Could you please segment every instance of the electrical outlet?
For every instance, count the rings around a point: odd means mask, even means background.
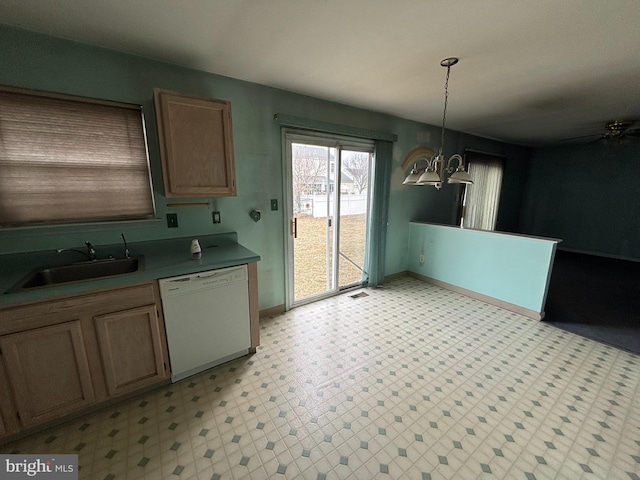
[[[178,221],[177,214],[175,213],[168,213],[166,214],[167,222],[167,227],[170,228],[177,228],[178,226]]]
[[[220,212],[218,211],[213,211],[212,214],[212,218],[213,224],[217,224],[221,223]]]
[[[276,199],[271,199],[271,210],[273,211],[277,211],[278,209],[278,200]]]
[[[424,263],[425,259],[424,255],[422,253],[419,257],[419,263],[422,263],[420,264]]]

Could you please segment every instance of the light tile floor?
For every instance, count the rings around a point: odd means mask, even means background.
[[[635,355],[595,342],[458,294],[409,278],[401,278],[356,299],[347,294],[310,304],[262,322],[262,344],[257,353],[1,448],[4,453],[78,453],[81,479],[340,479],[568,479],[640,479],[640,358]]]

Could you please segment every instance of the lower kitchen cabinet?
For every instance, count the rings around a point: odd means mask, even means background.
[[[14,392],[20,423],[26,427],[32,426],[55,419],[93,404],[95,399],[91,376],[80,322],[76,320],[48,327],[44,327],[0,337],[0,343],[11,388]]]
[[[0,388],[0,438],[13,433],[19,430],[19,427],[17,417],[17,413],[9,387],[9,382],[4,365],[3,355],[0,355],[0,384],[3,388]]]
[[[63,297],[0,309],[0,382],[3,386],[0,393],[0,440],[25,429],[49,424],[113,398],[168,381],[170,377],[167,348],[158,287],[155,281],[142,284]]]
[[[104,371],[108,395],[112,396],[132,391],[157,382],[165,377],[167,368],[162,346],[163,340],[160,331],[161,327],[155,305],[149,305],[133,309],[95,317],[96,332]]]

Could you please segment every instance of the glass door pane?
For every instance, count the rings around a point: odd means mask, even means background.
[[[339,288],[344,288],[362,283],[368,280],[365,266],[368,225],[369,195],[369,180],[373,154],[369,152],[346,150],[341,150],[340,206],[339,211],[340,218],[339,225],[339,266]]]
[[[319,145],[291,143],[292,177],[292,192],[294,223],[293,256],[293,284],[294,304],[303,298],[320,295],[335,289],[334,273],[335,231],[333,221],[335,216],[336,194],[335,176],[337,153],[336,148]]]

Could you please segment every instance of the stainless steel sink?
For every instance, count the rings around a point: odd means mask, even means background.
[[[13,293],[28,289],[53,286],[70,283],[80,282],[95,279],[134,273],[142,270],[144,266],[144,256],[130,257],[132,258],[96,260],[65,265],[37,269],[31,272],[18,283],[8,290],[8,293]]]

